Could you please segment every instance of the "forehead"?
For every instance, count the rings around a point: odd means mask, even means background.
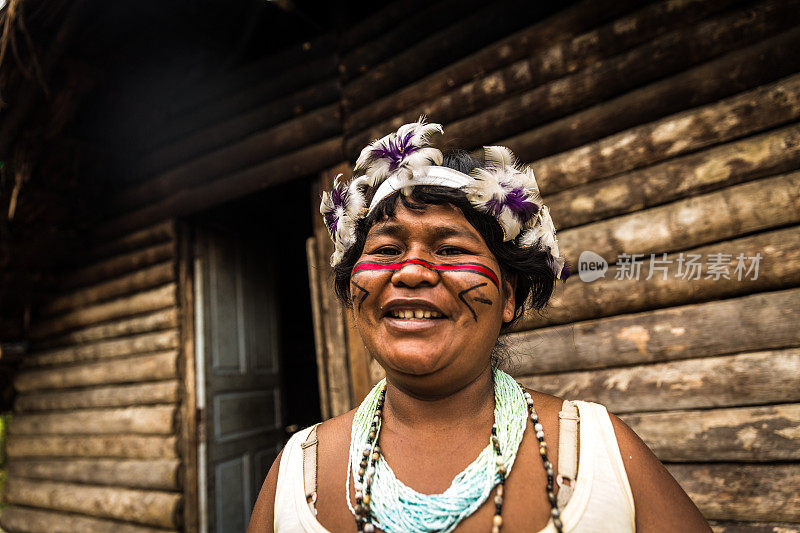
[[[478,241],[485,246],[485,241],[481,235],[466,218],[460,209],[450,204],[430,205],[425,205],[423,209],[410,209],[398,202],[393,217],[374,223],[368,233],[368,238],[386,235],[399,237],[415,235],[437,237],[458,236]]]

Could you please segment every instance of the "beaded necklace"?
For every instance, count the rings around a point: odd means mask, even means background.
[[[547,457],[547,449],[542,428],[531,397],[512,377],[497,369],[493,369],[495,396],[495,418],[489,444],[472,464],[454,478],[453,483],[444,493],[431,495],[418,493],[398,480],[385,460],[380,461],[381,455],[378,443],[386,391],[384,379],[378,383],[367,396],[356,412],[351,432],[350,463],[345,486],[348,506],[355,517],[359,533],[374,533],[377,527],[387,532],[427,533],[432,532],[450,533],[466,517],[476,510],[496,487],[492,533],[499,533],[503,523],[502,514],[505,481],[512,467],[529,416],[533,423],[547,477],[547,493],[554,525],[560,533],[562,526],[553,488],[553,467]],[[350,505],[349,486],[351,473],[354,478],[356,506]]]

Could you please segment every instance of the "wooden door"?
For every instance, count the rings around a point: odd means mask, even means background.
[[[246,236],[237,231],[215,228],[198,230],[195,262],[197,331],[198,402],[201,408],[199,461],[201,530],[217,533],[240,533],[246,529],[255,499],[268,469],[283,443],[284,432],[281,401],[277,304],[271,257],[263,246],[263,239]]]

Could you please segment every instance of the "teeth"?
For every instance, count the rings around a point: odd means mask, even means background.
[[[421,319],[440,318],[442,314],[435,311],[418,309],[414,310],[406,309],[401,310],[393,310],[390,315],[395,318],[406,319]]]

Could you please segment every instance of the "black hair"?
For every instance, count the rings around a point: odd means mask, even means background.
[[[422,211],[429,205],[449,204],[459,209],[467,220],[481,235],[500,266],[502,279],[513,279],[515,303],[514,318],[503,325],[502,331],[506,330],[523,316],[527,308],[541,312],[547,304],[555,287],[556,278],[548,260],[549,252],[536,246],[521,248],[511,241],[504,242],[502,229],[495,218],[474,208],[463,191],[447,187],[427,186],[415,186],[409,195],[393,194],[382,200],[369,215],[356,223],[355,242],[345,253],[334,269],[334,289],[337,296],[347,307],[351,307],[350,280],[352,270],[362,253],[368,232],[375,222],[394,218],[398,202],[408,209]],[[442,165],[467,174],[482,165],[466,152],[457,151],[445,154]]]

